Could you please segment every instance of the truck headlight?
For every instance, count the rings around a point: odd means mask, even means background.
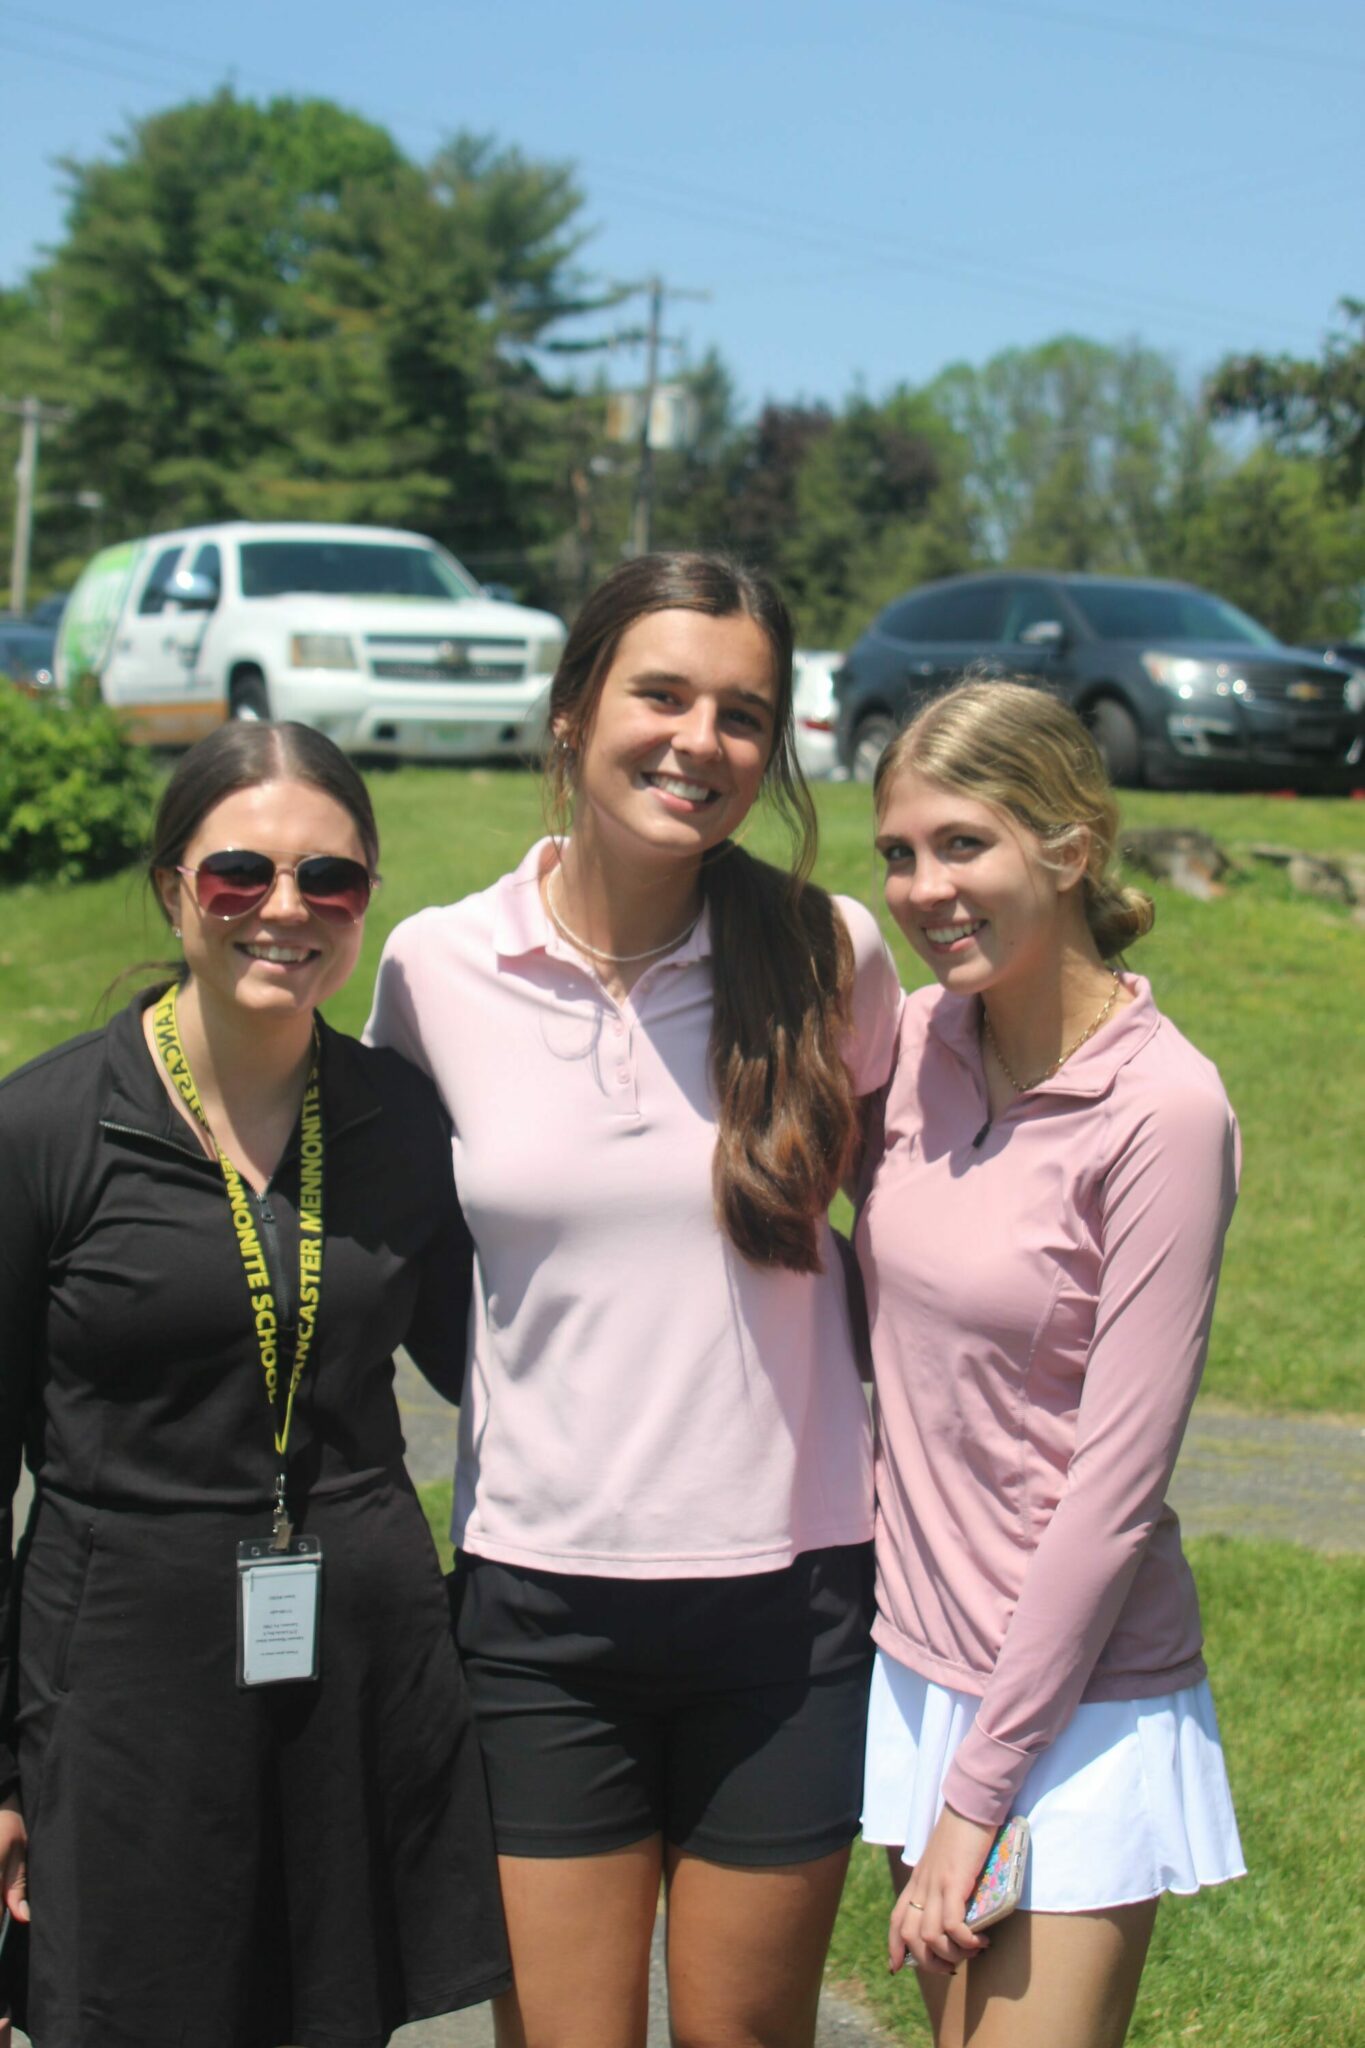
[[[562,634],[530,642],[528,646],[528,670],[531,675],[552,674],[557,668],[565,643]]]
[[[1210,688],[1213,674],[1213,664],[1197,658],[1147,651],[1140,654],[1139,659],[1148,676],[1159,685],[1186,699],[1192,696],[1198,687]]]
[[[294,667],[342,670],[354,670],[360,666],[350,636],[336,633],[303,633],[291,636],[289,647],[290,665]]]

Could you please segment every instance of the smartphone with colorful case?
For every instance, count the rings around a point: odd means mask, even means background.
[[[1002,1827],[995,1838],[966,1909],[965,1920],[974,1931],[980,1931],[1002,1920],[1017,1908],[1022,1894],[1030,1837],[1029,1822],[1025,1816],[1015,1816]]]

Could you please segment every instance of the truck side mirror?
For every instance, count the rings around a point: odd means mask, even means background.
[[[167,587],[166,596],[186,611],[213,610],[219,601],[220,589],[216,581],[204,575],[186,570],[177,571]]]

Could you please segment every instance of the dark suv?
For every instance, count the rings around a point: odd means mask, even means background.
[[[1178,583],[1039,572],[1002,572],[958,577],[922,587],[890,605],[856,643],[836,678],[839,760],[856,779],[869,781],[883,746],[925,696],[946,687],[972,667],[1054,689],[1077,708],[1098,739],[1114,781],[1162,786],[1209,784],[1340,790],[1365,782],[1365,679],[1339,664],[1283,645],[1245,613],[1209,593]]]

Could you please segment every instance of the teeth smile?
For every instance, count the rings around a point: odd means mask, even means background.
[[[701,801],[707,799],[714,793],[706,786],[676,777],[656,774],[648,777],[652,784],[665,792],[690,801]]]
[[[242,948],[250,957],[277,964],[300,964],[310,957],[311,949],[248,943]]]
[[[943,945],[949,944],[965,936],[973,935],[983,927],[985,920],[977,920],[970,923],[943,927],[925,927],[926,937],[933,943]]]

